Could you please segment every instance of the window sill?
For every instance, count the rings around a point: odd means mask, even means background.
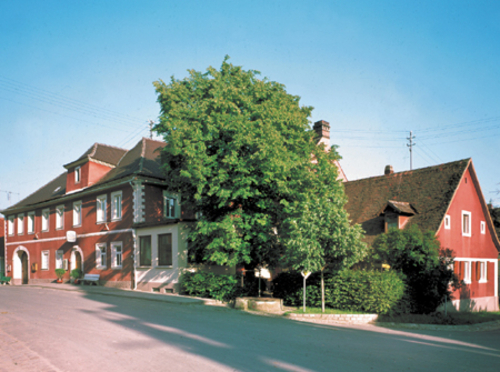
[[[34,232],[28,232],[28,235],[34,235]]]
[[[486,283],[489,281],[485,280],[481,279],[483,280],[479,280],[478,283]]]
[[[59,231],[64,229],[64,227],[59,227],[61,228],[57,228],[54,230]]]
[[[464,280],[464,284],[471,284],[471,281],[469,280],[465,280],[464,278],[463,282]]]
[[[120,217],[121,218],[111,219],[111,222],[115,222],[120,221],[123,219]]]
[[[462,237],[471,237],[471,234],[466,234],[462,233]]]
[[[45,232],[43,233],[48,232],[49,232],[49,230],[41,230],[41,232]]]
[[[122,266],[115,266],[110,268],[113,270],[122,270]]]
[[[137,266],[137,269],[142,270],[149,270],[153,267],[149,266]]]
[[[105,224],[108,222],[106,221],[96,221],[96,224],[99,225]]]
[[[154,269],[172,269],[173,267],[173,265],[159,265],[154,267],[156,268]]]
[[[105,266],[100,266],[95,268],[98,270],[105,270],[108,268]]]

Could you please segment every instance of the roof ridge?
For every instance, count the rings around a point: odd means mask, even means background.
[[[98,145],[112,148],[121,150],[128,151],[127,149],[112,145],[111,145],[97,142],[94,144]]]
[[[471,158],[466,158],[464,159],[458,160],[446,163],[443,163],[435,165],[422,168],[420,168],[412,170],[407,170],[393,173],[386,175],[380,175],[357,179],[357,180],[348,181],[345,183],[352,183],[360,181],[380,179],[384,179],[388,177],[389,176],[400,176],[406,173],[407,174],[412,174],[417,172],[428,171],[432,169],[432,168],[436,168],[444,165],[448,166],[454,164],[466,161],[468,165],[469,161],[470,163]]]
[[[92,146],[92,150],[88,155],[87,153],[87,158],[92,158],[95,154],[97,150],[97,148],[99,144],[96,141]]]

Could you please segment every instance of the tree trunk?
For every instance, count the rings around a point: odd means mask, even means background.
[[[325,311],[325,300],[324,285],[324,281],[323,270],[325,269],[322,269],[321,272],[321,295],[322,313],[326,312]]]

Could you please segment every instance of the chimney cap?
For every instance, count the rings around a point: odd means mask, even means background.
[[[384,174],[386,175],[393,174],[394,172],[394,170],[392,165],[386,165],[385,169],[384,170]]]
[[[313,126],[313,130],[315,131],[318,138],[327,137],[325,138],[330,138],[330,123],[324,120],[320,120],[315,122]]]

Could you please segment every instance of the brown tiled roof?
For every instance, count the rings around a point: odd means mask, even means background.
[[[366,241],[371,244],[376,236],[384,231],[384,217],[380,215],[390,200],[396,206],[406,210],[407,206],[417,211],[407,225],[416,224],[423,230],[437,231],[449,205],[462,176],[470,163],[470,159],[462,160],[426,168],[352,181],[344,183],[346,194],[348,198],[346,209],[353,223],[359,223],[366,232]]]
[[[86,157],[112,164],[116,164],[116,167],[111,170],[99,181],[84,190],[87,191],[130,176],[141,176],[155,178],[159,180],[164,180],[165,178],[161,171],[159,158],[160,154],[159,149],[165,146],[164,142],[142,138],[135,147],[128,151],[100,144],[95,144],[88,150],[76,161],[68,164],[76,163]],[[16,204],[2,211],[2,213],[8,213],[14,210],[31,206],[44,202],[64,197],[66,194],[66,185],[67,171],[60,175],[27,197]]]

